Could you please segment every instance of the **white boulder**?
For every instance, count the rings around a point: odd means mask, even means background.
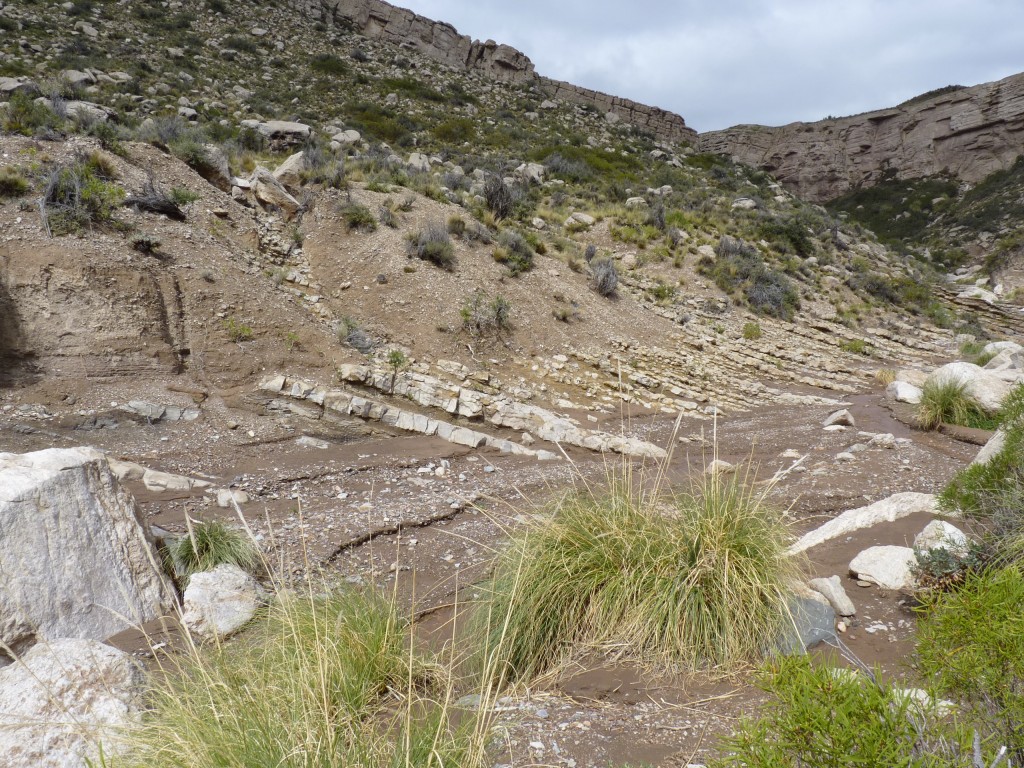
[[[838,575],[827,578],[820,578],[812,579],[809,583],[810,588],[824,596],[837,614],[841,616],[852,616],[856,614],[856,609],[846,592]]]
[[[885,393],[887,398],[896,402],[900,402],[918,405],[921,401],[923,393],[921,388],[905,381],[896,380],[890,383],[887,387]]]
[[[897,520],[919,512],[938,513],[937,498],[931,494],[905,492],[896,494],[867,506],[847,511],[803,536],[786,551],[790,554],[803,552],[822,543],[854,531]]]
[[[38,641],[73,637],[102,640],[134,624],[149,621],[169,612],[173,604],[173,591],[165,579],[154,549],[149,527],[131,495],[119,485],[103,453],[91,448],[51,449],[25,454],[0,453],[0,574],[4,574],[0,598],[0,641],[19,654]]]
[[[823,423],[823,427],[838,426],[844,426],[855,427],[855,419],[849,411],[844,409],[834,412],[828,416]]]
[[[936,520],[929,523],[914,539],[913,546],[915,550],[928,551],[935,549],[947,549],[951,554],[962,555],[968,552],[969,541],[965,533],[948,522]]]
[[[1002,427],[996,431],[983,447],[981,448],[971,464],[986,464],[1002,451],[1005,445],[1006,439],[1006,432]]]
[[[300,151],[291,155],[278,166],[273,172],[273,177],[288,189],[297,189],[301,186],[302,180],[302,174],[306,169],[308,165],[304,151]]]
[[[100,742],[107,757],[117,750],[119,731],[138,722],[143,707],[144,677],[142,669],[128,654],[94,640],[80,639],[58,639],[36,645],[14,664],[0,670],[0,764],[7,768],[82,768],[86,759],[98,759]]]
[[[953,362],[939,368],[928,377],[928,383],[941,384],[956,382],[964,385],[966,393],[975,400],[985,412],[993,413],[999,410],[1003,401],[1011,389],[1011,384],[996,374],[971,363],[963,362]]]
[[[258,583],[245,571],[233,564],[220,564],[212,570],[192,574],[184,594],[183,607],[183,622],[193,633],[205,637],[224,637],[238,630],[252,619],[263,598],[263,592]]]
[[[885,545],[871,547],[858,554],[849,565],[850,571],[858,579],[876,584],[885,589],[895,591],[914,588],[915,580],[911,567],[916,561],[914,550],[908,547]]]

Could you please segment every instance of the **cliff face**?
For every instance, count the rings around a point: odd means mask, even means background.
[[[606,115],[611,122],[620,121],[648,131],[663,140],[692,142],[698,136],[679,115],[633,101],[539,76],[531,60],[520,51],[492,40],[481,42],[460,34],[451,24],[435,21],[379,0],[290,0],[291,4],[306,16],[354,30],[368,38],[415,49],[419,53],[453,68],[476,71],[500,82],[536,85],[551,98],[594,107]]]
[[[915,178],[945,171],[967,182],[978,182],[993,172],[1009,167],[1024,150],[1024,73],[997,82],[966,88],[903,106],[844,118],[774,127],[743,125],[700,135],[698,142],[699,151],[731,155],[744,163],[768,170],[798,195],[813,201],[831,200],[854,187],[873,184],[889,173],[899,178]]]

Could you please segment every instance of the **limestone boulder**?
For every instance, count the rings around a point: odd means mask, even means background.
[[[0,670],[0,764],[7,768],[83,768],[86,759],[97,760],[101,742],[103,753],[109,756],[117,751],[119,732],[139,721],[143,707],[144,675],[139,665],[126,653],[93,640],[81,639],[60,639],[36,645],[14,664]]]
[[[47,449],[27,454],[0,453],[0,571],[3,587],[0,591],[0,642],[21,654],[37,641],[65,638],[104,639],[128,627],[167,614],[173,606],[173,591],[163,575],[148,526],[133,497],[119,485],[104,455],[92,448]]]
[[[915,538],[913,544],[915,550],[928,551],[935,549],[945,549],[955,555],[963,555],[967,553],[969,545],[969,541],[965,533],[955,526],[945,521],[936,520],[929,523]]]
[[[264,597],[263,591],[253,577],[234,564],[222,564],[209,571],[192,574],[184,594],[183,605],[183,621],[192,632],[203,637],[224,637],[238,630],[253,618]]]
[[[1006,433],[1005,429],[999,428],[988,441],[980,450],[972,462],[972,465],[977,464],[986,464],[1002,451],[1006,442]]]
[[[922,389],[906,381],[897,380],[890,383],[887,387],[885,393],[887,398],[895,402],[901,402],[915,405],[920,403],[923,394]]]
[[[894,591],[912,589],[916,582],[911,566],[916,562],[914,550],[908,547],[884,545],[870,547],[857,555],[851,562],[849,567],[852,575],[861,580],[871,582],[885,589]]]
[[[937,513],[938,509],[936,497],[930,494],[906,492],[896,494],[867,506],[847,511],[801,537],[788,551],[791,554],[800,553],[830,540],[854,531],[897,520],[919,512]]]
[[[811,588],[825,597],[838,616],[852,616],[856,614],[856,609],[846,592],[838,575],[827,578],[820,578],[812,579],[808,584]]]
[[[255,124],[256,130],[274,144],[280,146],[289,146],[302,144],[309,139],[311,132],[311,126],[295,122],[274,120]]]
[[[302,180],[302,174],[308,165],[306,158],[305,153],[300,151],[291,155],[284,161],[273,171],[273,175],[276,180],[286,188],[290,190],[296,190],[301,186]]]
[[[300,204],[267,169],[261,167],[256,169],[252,178],[253,190],[257,200],[264,206],[280,209],[287,219],[293,217],[298,211]]]

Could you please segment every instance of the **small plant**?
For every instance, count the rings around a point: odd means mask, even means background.
[[[172,187],[169,194],[171,201],[176,205],[180,207],[186,206],[200,199],[201,195],[186,188],[182,187]]]
[[[507,300],[499,294],[489,300],[482,292],[477,291],[465,302],[460,310],[463,329],[477,336],[488,336],[511,330],[511,306]]]
[[[394,211],[388,204],[382,203],[378,208],[378,216],[377,216],[379,223],[393,229],[397,228],[398,224]]]
[[[42,103],[36,102],[33,96],[19,91],[12,94],[6,108],[1,125],[4,131],[27,136],[37,136],[44,137],[57,135],[65,126],[65,120],[57,114],[54,110]]]
[[[402,350],[394,348],[388,351],[385,361],[392,372],[391,381],[391,386],[393,391],[398,373],[409,365],[409,360]]]
[[[447,230],[444,225],[436,221],[430,221],[417,233],[409,235],[409,251],[410,255],[430,262],[447,271],[453,271],[456,263],[454,248]]]
[[[284,336],[284,340],[286,344],[288,351],[296,351],[302,347],[299,335],[296,331],[288,331]]]
[[[750,341],[761,339],[763,334],[760,324],[756,322],[748,322],[743,325],[742,334],[743,339]]]
[[[597,249],[596,245],[592,244],[588,244],[584,252],[584,259],[587,264],[592,263],[597,254]]]
[[[516,276],[533,268],[534,252],[527,240],[519,233],[513,230],[503,230],[498,237],[499,246],[494,250],[493,255],[494,260],[506,266],[512,275]]]
[[[377,226],[377,221],[373,214],[367,206],[357,203],[350,203],[341,208],[341,214],[348,231],[355,231],[372,232],[376,230]]]
[[[51,233],[55,235],[71,234],[93,226],[112,226],[116,223],[113,215],[124,199],[124,191],[110,181],[113,177],[110,163],[96,153],[86,156],[78,156],[75,160],[58,166],[50,172],[42,197],[42,204],[44,219]]]
[[[447,220],[447,230],[449,234],[455,237],[462,237],[466,231],[466,224],[462,216],[454,215]]]
[[[883,368],[875,371],[874,376],[875,380],[884,386],[887,386],[896,380],[896,371],[890,368]]]
[[[611,297],[616,294],[619,280],[619,274],[614,262],[609,259],[602,258],[591,263],[591,283],[595,291],[602,296],[607,297]]]
[[[168,193],[150,176],[147,180],[142,190],[138,193],[128,197],[123,201],[125,206],[140,210],[163,215],[174,220],[181,221],[186,220],[186,215],[175,198],[174,192]]]
[[[930,430],[936,429],[943,423],[965,426],[980,426],[989,419],[975,399],[968,394],[966,383],[952,377],[939,381],[930,380],[925,382],[917,412],[918,425],[923,429]]]
[[[965,552],[945,546],[940,546],[926,550],[915,549],[915,561],[910,568],[915,575],[919,591],[947,591],[959,587],[969,575],[981,571],[991,558],[992,553],[988,547],[971,539]]]
[[[232,564],[250,572],[255,571],[261,562],[260,553],[246,533],[230,527],[222,522],[213,520],[190,523],[188,534],[177,541],[170,553],[174,564],[187,575],[202,571],[208,571],[221,564]]]
[[[865,356],[869,356],[873,353],[870,345],[863,339],[858,338],[843,341],[840,345],[840,349],[849,353]]]
[[[30,184],[21,174],[17,168],[8,166],[0,170],[0,199],[13,198],[21,197],[27,194],[30,189]]]
[[[510,186],[499,175],[490,175],[484,183],[483,195],[488,209],[494,214],[495,218],[499,220],[511,217],[516,201],[516,196]]]
[[[346,316],[341,319],[338,325],[337,333],[340,341],[347,344],[363,354],[369,354],[377,344],[356,319]]]
[[[249,341],[254,337],[253,329],[249,326],[243,323],[233,316],[229,316],[224,322],[224,327],[230,340],[236,343]]]
[[[162,244],[159,238],[150,234],[143,233],[133,236],[130,241],[130,244],[133,249],[141,253],[148,255],[157,255]]]

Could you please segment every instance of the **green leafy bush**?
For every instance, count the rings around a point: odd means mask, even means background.
[[[760,324],[753,322],[749,322],[744,324],[742,331],[742,337],[746,340],[756,340],[762,338],[763,333]]]
[[[489,300],[482,291],[477,291],[469,297],[460,309],[460,314],[463,329],[476,336],[488,336],[511,330],[511,305],[500,293]]]
[[[63,129],[66,121],[44,103],[36,102],[34,97],[19,91],[11,95],[3,114],[2,126],[4,131],[28,136],[55,134]]]
[[[719,288],[733,295],[740,294],[754,312],[791,321],[800,305],[798,291],[789,279],[782,273],[768,267],[755,247],[730,237],[723,237],[718,246],[716,259],[703,258],[698,264],[698,271],[711,277]]]
[[[341,214],[348,230],[349,231],[357,230],[367,232],[372,232],[376,230],[377,226],[377,221],[372,212],[367,206],[357,203],[349,203],[342,208]]]
[[[224,327],[230,340],[237,343],[251,340],[253,337],[253,329],[233,316],[229,316],[224,322]]]
[[[531,269],[534,265],[534,252],[527,240],[519,233],[513,230],[503,230],[498,237],[499,246],[495,250],[493,256],[496,261],[506,266],[514,277]]]
[[[74,233],[93,226],[112,226],[116,224],[114,213],[126,197],[124,191],[112,182],[113,170],[109,162],[100,155],[94,153],[87,156],[81,155],[69,162],[59,165],[50,172],[42,197],[46,223],[53,235],[64,235]]]
[[[410,236],[409,243],[410,255],[430,262],[448,271],[454,271],[456,262],[453,245],[445,225],[435,221],[430,221],[419,232]]]
[[[17,168],[9,166],[0,170],[0,199],[21,197],[28,193],[31,187],[28,181]]]
[[[576,650],[603,648],[649,662],[680,664],[692,668],[740,664],[760,657],[789,620],[790,589],[800,565],[784,551],[791,537],[782,516],[767,504],[763,490],[755,493],[734,475],[731,479],[708,475],[702,487],[667,495],[644,493],[627,477],[613,477],[605,491],[569,491],[523,530],[513,535],[511,546],[499,556],[478,615],[486,655],[500,658],[508,680],[528,679],[557,665]]]
[[[1012,763],[1018,765],[1024,762],[1024,578],[1018,564],[969,575],[961,587],[949,593],[932,595],[933,600],[924,605],[918,625],[918,653],[920,670],[934,681],[940,693],[960,701],[968,708],[970,718],[978,723],[984,733],[994,735],[997,743],[1008,747]]]
[[[776,659],[762,674],[758,685],[771,696],[763,717],[743,723],[736,734],[724,742],[725,756],[710,763],[711,768],[907,768],[949,768],[969,766],[966,734],[945,726],[935,712],[927,712],[909,696],[896,694],[890,686],[854,671],[813,664],[809,658],[803,656]]]

